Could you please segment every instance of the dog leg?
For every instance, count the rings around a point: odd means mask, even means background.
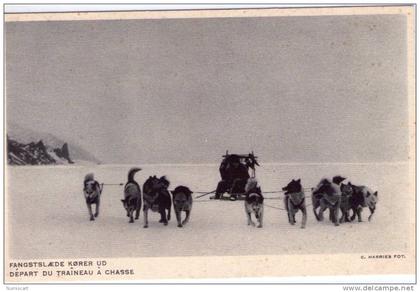
[[[345,208],[341,208],[342,216],[340,220],[340,223],[343,223],[350,222],[349,215],[349,210]]]
[[[94,217],[98,217],[99,213],[100,204],[100,200],[98,197],[97,201],[95,211]]]
[[[293,218],[292,210],[291,209],[288,213],[289,224],[294,225],[295,224]]]
[[[358,222],[362,222],[361,211],[362,213],[362,208],[360,207],[358,207],[357,212]]]
[[[290,200],[288,200],[287,205],[289,223],[292,225],[296,224],[295,223],[294,216],[294,210],[293,206],[291,206]]]
[[[296,222],[296,218],[295,218],[297,211],[295,208],[296,207],[289,206],[289,209],[292,216],[292,224],[293,226]]]
[[[344,209],[345,208],[340,208],[341,210],[342,215],[339,221],[341,223],[345,222],[345,213],[346,213]]]
[[[293,225],[291,219],[290,220],[291,217],[290,212],[287,212],[287,216],[289,224]]]
[[[319,221],[323,221],[324,217],[323,218],[323,213],[326,209],[327,207],[325,205],[321,205],[323,206],[320,206],[319,213],[318,215]]]
[[[340,225],[339,220],[339,208],[340,210],[339,206],[340,204],[339,202],[335,203],[337,204],[337,207],[334,207],[333,212],[334,218],[334,222],[335,226],[339,226]]]
[[[334,210],[332,210],[331,206],[329,209],[329,220],[334,223],[335,223],[334,219],[335,220]]]
[[[94,221],[94,216],[92,212],[92,209],[91,204],[87,204],[87,206],[90,218],[90,221]]]
[[[246,208],[245,210],[247,217],[247,224],[250,225],[255,226],[255,223],[252,221],[251,214]]]
[[[292,225],[295,225],[296,223],[296,217],[297,209],[294,208],[294,206],[291,210],[292,217],[293,223]]]
[[[248,215],[248,225],[256,226],[255,225],[255,224],[252,219],[251,217],[251,213],[247,213]]]
[[[258,228],[262,228],[263,226],[263,221],[264,209],[263,204],[260,209],[259,220],[259,224]]]
[[[316,211],[317,207],[314,207],[313,210],[313,212],[317,221],[322,221],[318,215]]]
[[[351,222],[355,220],[357,212],[357,209],[353,207],[351,208],[353,209],[351,209],[353,213],[351,217],[350,216],[350,220]]]
[[[301,227],[303,230],[306,226],[307,218],[307,212],[306,208],[304,204],[306,203],[304,202],[303,201],[303,206],[301,208],[302,214],[303,212],[302,217],[302,223]]]
[[[148,209],[144,208],[143,212],[144,216],[144,226],[142,227],[147,228],[148,228]]]
[[[318,215],[316,209],[320,206],[319,202],[320,201],[316,199],[314,195],[311,196],[312,201],[313,211],[315,217],[317,221],[321,221]]]
[[[130,211],[130,218],[129,223],[134,223],[133,212],[134,214],[134,209],[130,209],[129,213]]]
[[[167,218],[166,216],[166,212],[165,208],[161,208],[159,211],[159,212],[161,216],[161,218],[159,222],[164,224],[166,227],[168,224]]]
[[[139,218],[141,206],[141,199],[139,198],[137,203],[135,216],[135,220],[138,220]]]
[[[188,223],[190,216],[191,211],[190,210],[186,210],[186,212],[185,210],[186,216],[182,223],[182,225],[186,225]]]
[[[285,209],[287,212],[288,214],[289,212],[289,202],[288,204],[289,199],[288,195],[285,195],[284,199],[283,200],[285,208]]]
[[[369,223],[370,222],[375,210],[375,207],[369,207],[369,209],[371,213],[369,217],[368,218]]]
[[[176,218],[178,223],[177,227],[182,227],[183,225],[181,222],[181,211],[179,211],[175,210]]]
[[[345,217],[344,220],[345,218],[344,222],[350,222],[349,215],[349,209],[346,209],[344,215]]]
[[[289,205],[289,197],[287,196],[284,197],[285,211],[286,209],[289,224],[293,225],[292,223],[293,221],[291,220],[291,216],[290,212],[291,213]]]
[[[162,208],[160,205],[159,208],[158,212],[160,215],[160,220],[157,222],[162,223],[168,222],[167,221],[165,208]]]
[[[295,222],[296,224],[296,220],[295,220],[293,211],[294,207],[291,205],[289,196],[285,196],[284,200],[285,204],[285,208],[288,214],[289,223],[292,225],[294,225]]]

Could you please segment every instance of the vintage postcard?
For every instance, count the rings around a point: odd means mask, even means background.
[[[110,281],[152,281],[267,278],[310,276],[401,275],[414,278],[416,254],[415,249],[416,206],[415,185],[415,6],[366,6],[362,7],[336,7],[206,10],[5,14],[5,161],[5,283],[99,282]]]

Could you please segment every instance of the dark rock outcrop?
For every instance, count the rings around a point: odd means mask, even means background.
[[[24,144],[12,139],[7,136],[7,147],[8,165],[42,165],[55,164],[60,163],[50,154],[52,153],[48,151],[49,147],[45,145],[43,141],[41,140],[37,142],[31,142],[27,144]],[[73,163],[70,157],[69,150],[67,143],[65,143],[61,149],[59,148],[53,149],[53,151],[57,157],[64,159],[69,163]]]
[[[75,163],[71,160],[69,152],[68,145],[67,143],[64,143],[61,149],[59,148],[55,148],[54,150],[55,154],[59,157],[67,160],[68,162],[69,163],[71,164]]]

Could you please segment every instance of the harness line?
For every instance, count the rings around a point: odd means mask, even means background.
[[[201,194],[193,199],[197,199],[216,192],[216,190],[215,190],[208,192],[198,191],[194,192],[199,194]],[[103,186],[122,186],[125,184],[121,183],[102,183],[101,185],[103,189]],[[284,193],[286,192],[282,190],[279,190],[275,191],[268,191],[262,192],[265,194],[271,194]],[[263,205],[268,207],[271,208],[279,210],[286,211],[286,209],[285,208],[277,207],[270,205],[264,203]],[[283,198],[279,197],[266,197],[263,199],[268,200],[280,200]],[[197,203],[202,202],[207,202],[214,201],[216,200],[206,199],[205,200],[201,200],[193,201]],[[304,192],[308,190],[312,190],[312,188],[302,188]],[[305,204],[306,207],[313,205],[311,203],[309,204]],[[312,196],[305,196],[305,198],[309,198]],[[102,193],[102,188],[101,191]]]

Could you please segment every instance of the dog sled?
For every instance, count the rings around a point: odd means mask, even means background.
[[[215,195],[210,199],[231,200],[244,199],[246,182],[251,177],[255,178],[256,174],[256,166],[260,166],[257,160],[258,157],[252,152],[248,154],[230,154],[226,150],[226,154],[222,156],[222,160],[219,169],[221,179],[217,186]]]

